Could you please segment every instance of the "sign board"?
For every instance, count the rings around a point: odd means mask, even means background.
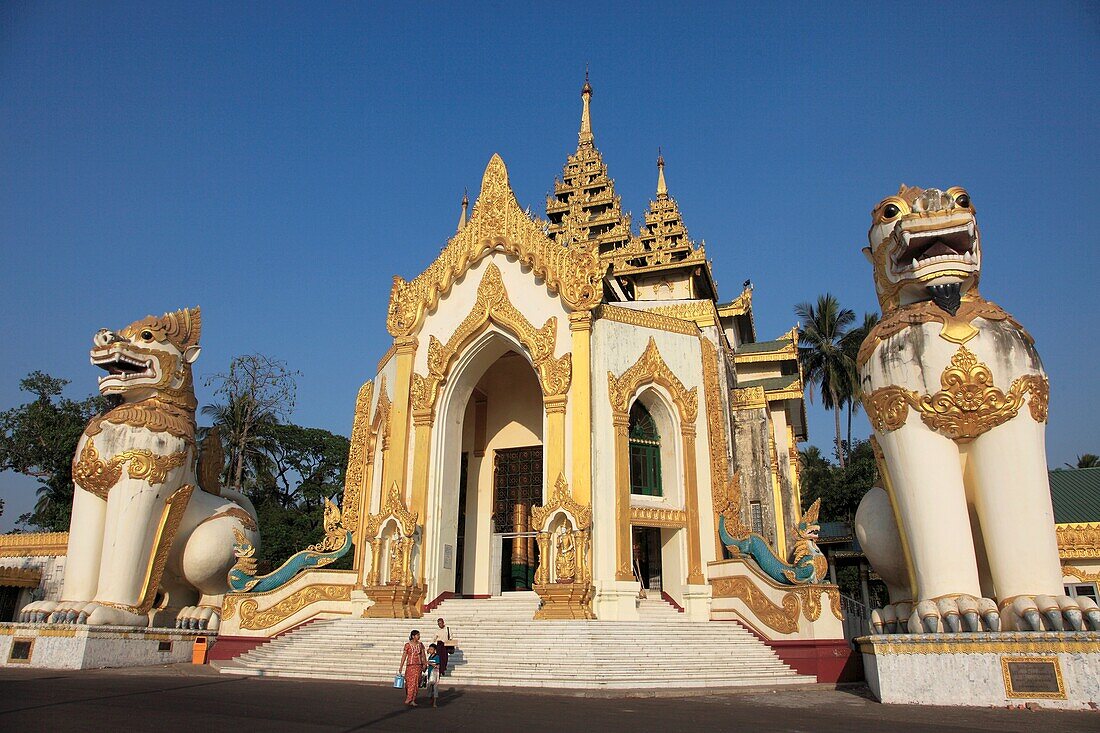
[[[453,546],[449,544],[445,544],[444,548],[443,563],[443,567],[446,569],[452,569],[453,559]]]
[[[1006,694],[1008,698],[1066,699],[1066,695],[1058,657],[1001,657],[1001,663]]]

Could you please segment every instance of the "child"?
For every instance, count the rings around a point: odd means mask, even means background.
[[[427,687],[426,691],[432,701],[432,708],[437,707],[439,675],[440,667],[440,657],[437,644],[434,643],[429,645],[428,652]]]

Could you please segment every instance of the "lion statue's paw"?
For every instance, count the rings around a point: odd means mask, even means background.
[[[999,631],[1001,627],[1001,619],[996,603],[989,598],[981,598],[966,594],[954,594],[934,599],[923,600],[916,604],[908,618],[907,629],[910,633],[957,633],[964,632]]]
[[[182,608],[176,619],[176,628],[182,629],[216,631],[220,624],[220,615],[216,609],[208,606],[190,606]]]
[[[1028,631],[1083,631],[1087,630],[1100,631],[1100,609],[1095,601],[1086,597],[1073,598],[1063,595],[1059,596],[1041,595],[1022,595],[1014,598],[1004,609],[1007,630]]]
[[[56,601],[35,601],[22,608],[18,617],[18,621],[22,623],[46,623],[48,619],[58,605]]]
[[[872,610],[870,623],[874,634],[892,634],[905,632],[907,621],[912,611],[913,602],[909,601],[902,601],[897,603],[887,604],[881,608]]]
[[[114,626],[147,627],[149,619],[147,614],[140,614],[112,605],[108,605],[104,603],[93,602],[82,608],[75,623],[93,626]]]
[[[53,624],[62,624],[83,623],[80,619],[80,615],[90,602],[86,601],[59,601],[49,615],[45,622]]]

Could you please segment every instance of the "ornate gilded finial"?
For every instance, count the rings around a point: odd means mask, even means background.
[[[579,147],[591,147],[593,144],[593,137],[591,125],[590,110],[590,101],[593,90],[589,82],[588,68],[586,63],[585,82],[581,94],[583,107],[581,123],[579,135]]]
[[[658,171],[657,194],[658,199],[668,199],[668,191],[664,173],[664,169],[665,163],[659,146],[657,162]]]
[[[457,229],[458,233],[462,230],[467,220],[467,215],[469,203],[468,194],[468,189],[464,188],[464,194],[461,203],[461,211]]]

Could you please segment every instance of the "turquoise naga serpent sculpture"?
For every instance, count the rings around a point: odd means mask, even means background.
[[[244,593],[251,592],[257,593],[274,590],[284,585],[301,572],[308,569],[325,567],[345,555],[352,546],[352,532],[343,527],[340,509],[326,498],[324,512],[325,537],[321,542],[293,555],[276,570],[268,574],[259,576],[255,575],[256,569],[255,548],[240,532],[236,532],[236,542],[234,550],[238,561],[228,574],[229,585],[232,592]]]
[[[778,558],[765,539],[758,534],[746,532],[739,539],[732,536],[727,529],[725,516],[720,517],[719,532],[721,541],[735,557],[741,555],[750,557],[768,577],[780,584],[789,585],[803,585],[821,583],[827,572],[827,560],[816,544],[820,528],[817,522],[820,506],[820,498],[809,508],[796,526],[797,541],[793,553],[793,563],[788,563]]]

